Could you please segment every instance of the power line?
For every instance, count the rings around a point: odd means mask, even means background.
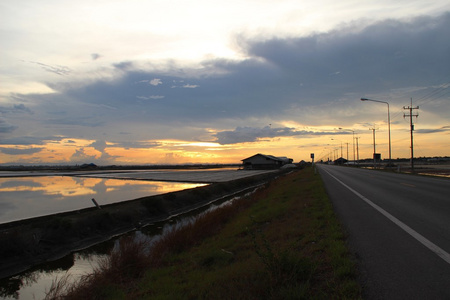
[[[449,86],[450,88],[450,81],[449,81],[442,84],[437,88],[424,95],[416,100],[416,103],[422,105],[429,102],[436,100],[450,93]]]
[[[450,95],[450,81],[446,81],[448,82],[443,83],[436,88],[429,92],[424,95],[416,100],[415,100],[417,105],[423,106],[423,105],[428,103],[442,98],[446,96],[446,95]],[[400,116],[403,112],[402,108],[399,109],[399,110],[394,113],[391,117],[391,119],[395,119]]]

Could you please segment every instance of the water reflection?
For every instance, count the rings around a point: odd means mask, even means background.
[[[171,192],[205,185],[205,184],[128,180],[94,178],[84,177],[58,176],[44,176],[42,177],[0,178],[0,223],[4,223],[34,217],[75,210],[93,206],[91,199],[95,198],[100,205],[108,204],[148,196]]]
[[[75,282],[82,276],[90,273],[98,264],[101,258],[106,257],[107,253],[98,253],[90,251],[85,253],[82,252],[68,255],[58,260],[37,267],[13,277],[0,280],[0,297],[3,299],[18,299],[22,300],[35,299],[43,299],[50,286],[56,281],[70,273],[70,281]],[[112,245],[109,245],[108,252],[112,248]]]

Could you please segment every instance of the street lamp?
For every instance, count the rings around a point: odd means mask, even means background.
[[[331,138],[331,140],[336,140],[340,141],[341,145],[341,157],[343,158],[342,142],[342,141],[337,139]]]
[[[391,137],[390,122],[390,118],[389,103],[385,101],[376,100],[372,99],[364,98],[359,99],[362,101],[369,101],[381,103],[387,104],[388,112],[388,125],[389,143],[389,167],[391,164]]]
[[[353,149],[353,162],[355,162],[355,131],[351,129],[346,129],[339,127],[340,130],[351,131],[353,135],[352,141]],[[348,142],[347,144],[347,161],[348,159]]]

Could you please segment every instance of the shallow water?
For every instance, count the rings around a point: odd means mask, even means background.
[[[75,282],[83,275],[89,274],[98,264],[101,258],[105,258],[116,242],[112,240],[92,247],[88,249],[76,252],[54,261],[40,265],[20,274],[0,280],[0,299],[18,299],[22,300],[43,299],[53,283],[67,275],[69,282]]]
[[[5,223],[30,218],[69,211],[73,211],[94,206],[92,199],[93,197],[99,205],[103,205],[149,196],[187,189],[205,185],[206,184],[151,181],[128,180],[66,176],[43,176],[39,177],[20,177],[0,178],[0,223]]]

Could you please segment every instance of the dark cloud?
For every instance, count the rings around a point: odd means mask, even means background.
[[[449,36],[450,32],[450,14],[447,13],[437,18],[427,17],[416,18],[410,21],[388,20],[379,22],[364,28],[359,28],[359,24],[355,23],[346,27],[323,34],[318,34],[303,38],[285,39],[274,39],[261,42],[257,41],[247,44],[249,55],[261,57],[265,61],[281,68],[305,87],[313,88],[305,91],[310,96],[312,91],[317,96],[322,97],[327,96],[332,97],[341,96],[343,92],[355,91],[363,93],[374,93],[384,89],[396,88],[404,86],[425,85],[441,82],[443,78],[447,78],[448,74],[450,46],[450,40],[442,37]]]
[[[22,145],[26,146],[31,145],[44,145],[49,142],[53,142],[60,141],[66,137],[59,136],[43,137],[36,137],[24,136],[22,137],[18,137],[6,138],[0,139],[0,144],[5,145]]]
[[[413,132],[421,134],[431,133],[435,133],[450,132],[450,126],[444,126],[440,128],[430,129],[417,129]]]
[[[112,65],[117,69],[125,71],[131,70],[135,67],[134,66],[133,62],[129,61],[123,61],[125,62],[120,62]]]
[[[79,148],[81,149],[76,149],[73,155],[71,156],[70,161],[73,163],[77,163],[92,162],[97,161],[97,159],[95,155],[88,155],[84,152],[84,148]]]
[[[41,122],[47,124],[60,125],[71,125],[76,126],[97,127],[103,125],[104,125],[104,121],[100,121],[94,117],[90,116],[90,112],[86,112],[86,115],[80,116],[73,116],[54,118],[49,118]]]
[[[102,57],[100,54],[96,53],[92,53],[91,56],[92,60],[96,60]]]
[[[332,132],[324,131],[318,132],[316,131],[296,130],[293,128],[283,127],[285,128],[271,128],[270,125],[262,128],[246,127],[238,127],[232,131],[223,131],[219,132],[214,136],[218,139],[215,141],[221,144],[232,144],[248,142],[254,142],[261,139],[268,138],[272,138],[294,136],[301,136],[324,135],[331,135],[342,134],[341,132],[331,131]]]
[[[41,152],[44,148],[34,148],[36,147],[24,149],[14,148],[6,148],[0,147],[0,152],[10,155],[26,155],[33,154]]]
[[[147,142],[133,141],[131,142],[113,142],[113,146],[116,147],[122,147],[126,149],[135,148],[154,148],[162,145],[158,142]]]
[[[107,147],[107,143],[103,140],[98,140],[94,142],[89,145],[90,147],[94,147],[97,150],[101,152],[103,152],[106,147]]]
[[[18,128],[18,127],[7,122],[7,121],[0,117],[0,133],[9,133],[14,131],[14,130]],[[0,142],[1,144],[1,140],[0,138]]]
[[[115,159],[120,157],[118,156],[114,156],[110,155],[107,151],[108,145],[105,140],[98,140],[88,145],[91,147],[95,147],[93,148],[101,153],[101,154],[99,158],[94,161],[97,163],[103,164],[108,163],[114,163]]]
[[[36,64],[42,67],[45,71],[57,74],[58,75],[70,75],[71,71],[72,71],[69,67],[65,66],[57,65],[52,65],[46,64],[39,62],[33,61],[29,61],[29,63]]]
[[[12,106],[8,107],[4,106],[0,106],[0,113],[5,113],[3,114],[10,113],[22,113],[20,112],[32,113],[32,111],[22,103],[18,104],[13,104]]]

